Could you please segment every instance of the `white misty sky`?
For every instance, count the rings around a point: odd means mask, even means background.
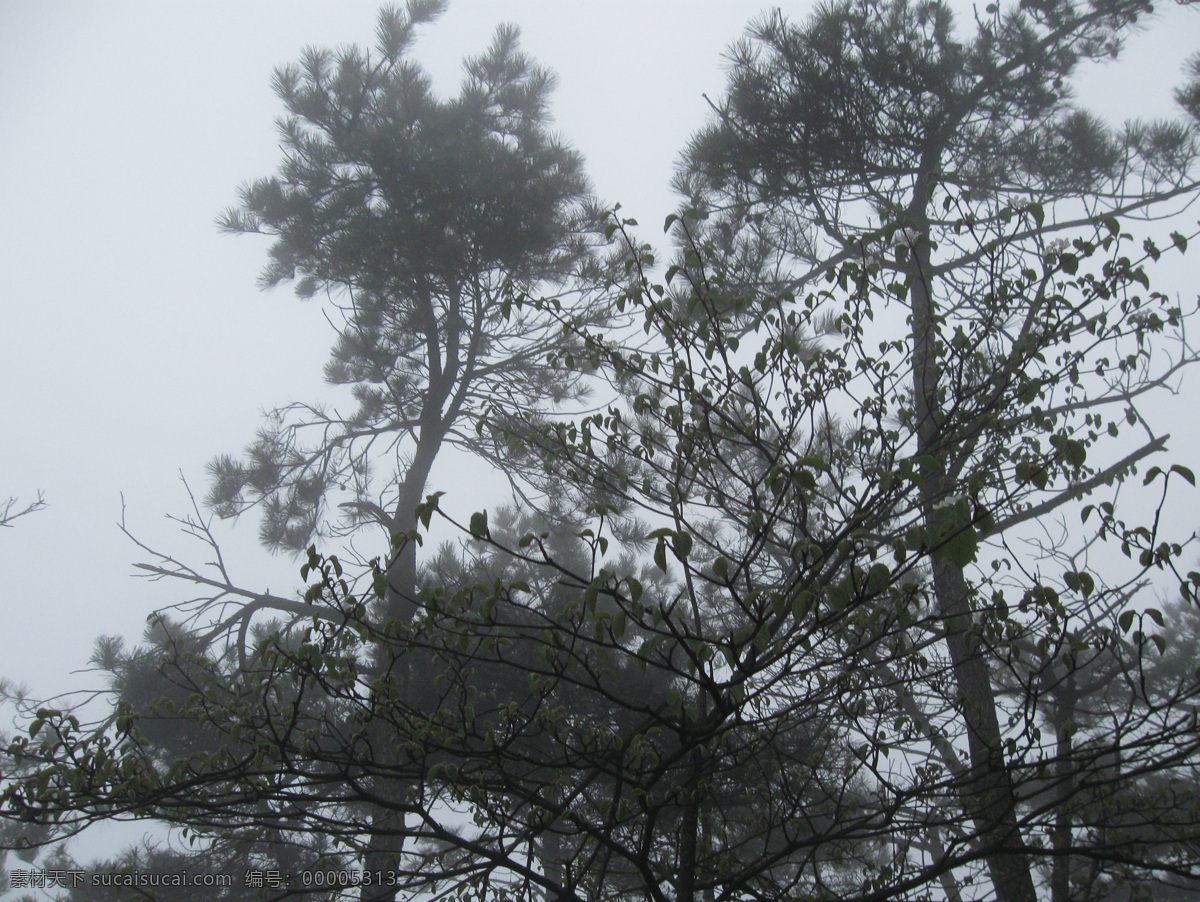
[[[28,683],[39,696],[77,686],[95,635],[109,632],[137,639],[150,610],[182,598],[180,587],[131,579],[131,562],[145,558],[116,530],[124,492],[129,524],[138,536],[198,564],[203,548],[189,545],[162,517],[188,511],[180,471],[199,495],[206,490],[204,466],[215,454],[238,451],[253,436],[264,407],[321,396],[320,374],[332,335],[317,303],[300,303],[286,288],[266,295],[255,288],[267,242],[217,234],[213,217],[235,200],[238,184],[273,172],[279,158],[273,120],[282,107],[269,89],[273,66],[295,60],[303,46],[372,42],[377,5],[364,2],[0,2],[0,488],[0,499],[45,492],[50,508],[0,533],[0,675]],[[558,129],[586,156],[597,192],[640,220],[650,241],[676,203],[667,187],[678,153],[724,87],[721,53],[765,4],[740,0],[673,2],[458,0],[442,20],[423,30],[415,50],[444,94],[457,90],[461,59],[483,50],[499,22],[518,23],[526,50],[560,76],[553,104]],[[1170,93],[1186,55],[1200,47],[1200,14],[1176,9],[1131,43],[1129,61],[1089,71],[1079,99],[1112,117],[1172,115]],[[232,567],[244,583],[281,590],[298,583],[295,560],[268,557],[256,544],[256,523],[249,519],[220,533]],[[471,507],[470,488],[443,473],[430,489],[450,487],[459,510]],[[1175,442],[1176,460],[1200,469],[1193,443]],[[793,18],[807,15],[809,3],[786,5]],[[1179,282],[1185,297],[1195,297],[1195,286]],[[1195,497],[1180,509],[1194,518]]]

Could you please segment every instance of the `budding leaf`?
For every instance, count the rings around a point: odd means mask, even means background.
[[[485,539],[489,536],[489,532],[487,518],[487,511],[476,512],[471,515],[469,529],[471,536],[476,539]]]

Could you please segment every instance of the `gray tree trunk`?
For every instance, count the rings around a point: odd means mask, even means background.
[[[998,902],[1037,902],[1029,858],[1017,823],[1015,787],[1005,759],[996,701],[986,659],[973,639],[971,589],[960,566],[944,558],[933,561],[933,586],[943,623],[953,671],[962,702],[970,760],[969,780],[963,788],[967,810],[971,813],[981,845],[989,850],[985,857]],[[925,526],[935,525],[938,506],[949,494],[945,475],[953,449],[943,436],[937,313],[930,283],[932,270],[926,217],[927,187],[935,166],[924,166],[905,224],[919,236],[910,247],[908,288],[912,315],[914,412],[918,425],[918,454],[937,461],[922,477]]]

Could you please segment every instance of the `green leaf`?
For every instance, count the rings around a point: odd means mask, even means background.
[[[974,527],[967,525],[944,541],[938,548],[933,549],[932,556],[936,559],[940,558],[948,560],[960,568],[964,568],[975,561],[979,547],[978,534]]]
[[[1089,573],[1085,572],[1078,573],[1079,585],[1079,590],[1085,598],[1091,595],[1095,588],[1095,580]]]
[[[693,540],[690,534],[681,531],[675,534],[674,547],[674,553],[679,560],[686,562],[687,559],[693,546]]]
[[[631,576],[626,578],[626,582],[628,586],[630,598],[633,603],[639,603],[644,591],[642,582]]]
[[[1188,468],[1179,464],[1175,464],[1170,467],[1170,471],[1181,475],[1188,483],[1194,487],[1196,484],[1196,479],[1193,472]]]
[[[678,690],[673,689],[668,692],[666,700],[667,704],[672,711],[678,715],[682,710],[682,696]]]
[[[1044,385],[1040,379],[1035,378],[1026,380],[1020,383],[1017,389],[1017,399],[1020,404],[1029,404],[1037,399]]]
[[[758,630],[755,635],[753,644],[756,650],[760,653],[764,653],[770,640],[770,632],[767,624],[763,623]]]
[[[1125,610],[1119,617],[1118,623],[1122,632],[1127,634],[1130,630],[1133,624],[1136,615],[1133,610]]]
[[[930,523],[931,555],[934,559],[944,559],[961,568],[966,567],[975,560],[979,545],[979,533],[971,522],[968,502],[961,499],[955,503],[938,508],[934,513]]]
[[[829,465],[823,458],[815,456],[803,456],[795,462],[794,468],[809,467],[822,471],[830,471]]]
[[[439,499],[444,495],[444,492],[438,491],[427,496],[425,501],[417,506],[415,514],[418,521],[428,529],[433,513],[438,510]]]
[[[640,658],[647,659],[655,649],[665,641],[666,637],[662,635],[655,635],[643,641],[638,649],[637,654]]]
[[[841,611],[849,604],[850,598],[850,594],[842,585],[831,585],[826,588],[826,593],[830,606],[836,611]]]
[[[666,548],[665,539],[661,537],[657,541],[654,553],[654,563],[662,572],[667,573]]]
[[[489,535],[487,511],[473,513],[470,518],[469,531],[472,537],[476,539],[486,539]]]
[[[881,563],[877,563],[871,566],[867,578],[867,591],[872,594],[877,594],[885,590],[891,582],[891,569],[887,566]]]
[[[1080,441],[1072,439],[1068,439],[1063,446],[1063,455],[1068,464],[1077,468],[1082,466],[1085,462],[1087,453],[1085,445]]]

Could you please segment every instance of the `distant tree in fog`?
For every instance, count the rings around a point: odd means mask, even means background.
[[[241,205],[222,216],[221,226],[230,232],[267,234],[274,238],[262,280],[267,287],[294,280],[300,297],[325,296],[339,331],[325,374],[331,384],[352,389],[351,410],[301,402],[274,411],[242,459],[223,457],[213,463],[209,504],[224,517],[259,508],[265,545],[299,553],[318,537],[376,527],[385,537],[409,535],[435,459],[444,446],[458,447],[502,465],[507,456],[487,421],[503,420],[506,410],[568,402],[581,390],[578,377],[546,369],[545,354],[564,349],[562,333],[551,320],[530,310],[508,313],[507,302],[522,291],[561,287],[590,257],[591,216],[581,158],[550,131],[547,106],[554,79],[519,50],[517,29],[501,26],[490,49],[465,63],[466,77],[459,97],[442,101],[432,94],[429,78],[409,54],[415,28],[438,17],[445,3],[424,0],[381,11],[376,49],[309,50],[299,64],[278,69],[274,84],[288,111],[280,123],[285,155],[277,175],[244,187]],[[410,619],[417,607],[416,541],[398,542],[383,566],[389,591],[376,616]],[[571,303],[599,325],[605,314],[604,301],[578,294]]]
[[[876,398],[875,417],[900,423],[898,434],[871,452],[895,463],[912,454],[922,461],[920,502],[909,512],[928,535],[946,530],[947,511],[960,507],[966,520],[953,552],[933,560],[927,584],[937,611],[960,705],[970,784],[962,799],[976,826],[998,900],[1034,900],[1032,829],[1023,825],[1017,787],[1027,750],[1011,745],[989,671],[1014,666],[1007,608],[997,614],[990,598],[1049,591],[1036,554],[1015,554],[1010,544],[1025,524],[1058,516],[1166,446],[1144,399],[1171,384],[1198,355],[1181,330],[1172,343],[1161,337],[1183,321],[1179,307],[1139,312],[1166,299],[1137,293],[1141,261],[1159,258],[1158,237],[1138,249],[1117,225],[1160,220],[1193,204],[1197,191],[1196,77],[1176,94],[1187,115],[1170,121],[1133,121],[1116,130],[1072,102],[1070,79],[1082,64],[1118,56],[1124,37],[1153,10],[1143,0],[1052,0],[977,11],[972,33],[964,36],[947,4],[848,0],[823,7],[801,25],[777,11],[764,15],[733,52],[728,91],[688,149],[677,185],[707,218],[695,228],[724,253],[720,273],[730,284],[809,290],[853,260],[892,285],[889,303],[906,317],[881,354],[896,353],[893,395]],[[1097,640],[1097,623],[1123,603],[1121,590],[1094,591],[1093,578],[1073,575],[1088,563],[1086,532],[1072,533],[1043,557],[1068,573],[1052,597],[1085,590],[1064,623],[1024,624],[1022,630],[1050,629],[1036,641],[1058,649],[1074,629]],[[1143,564],[1165,567],[1171,555],[1147,546],[1153,534],[1129,533],[1107,506],[1089,507],[1105,518],[1100,533],[1125,535],[1124,551],[1140,546]],[[1030,575],[1011,582],[970,572],[983,535],[997,543],[998,564]],[[1071,813],[1052,832],[1060,867],[1053,898],[1066,901]],[[1118,301],[1094,281],[1122,272],[1131,280]],[[1105,438],[1134,431],[1146,434],[1120,452],[1102,450]],[[1082,261],[1104,255],[1103,269],[1083,277]],[[1188,238],[1175,232],[1167,241],[1184,250]],[[1079,855],[1105,855],[1081,841]]]

